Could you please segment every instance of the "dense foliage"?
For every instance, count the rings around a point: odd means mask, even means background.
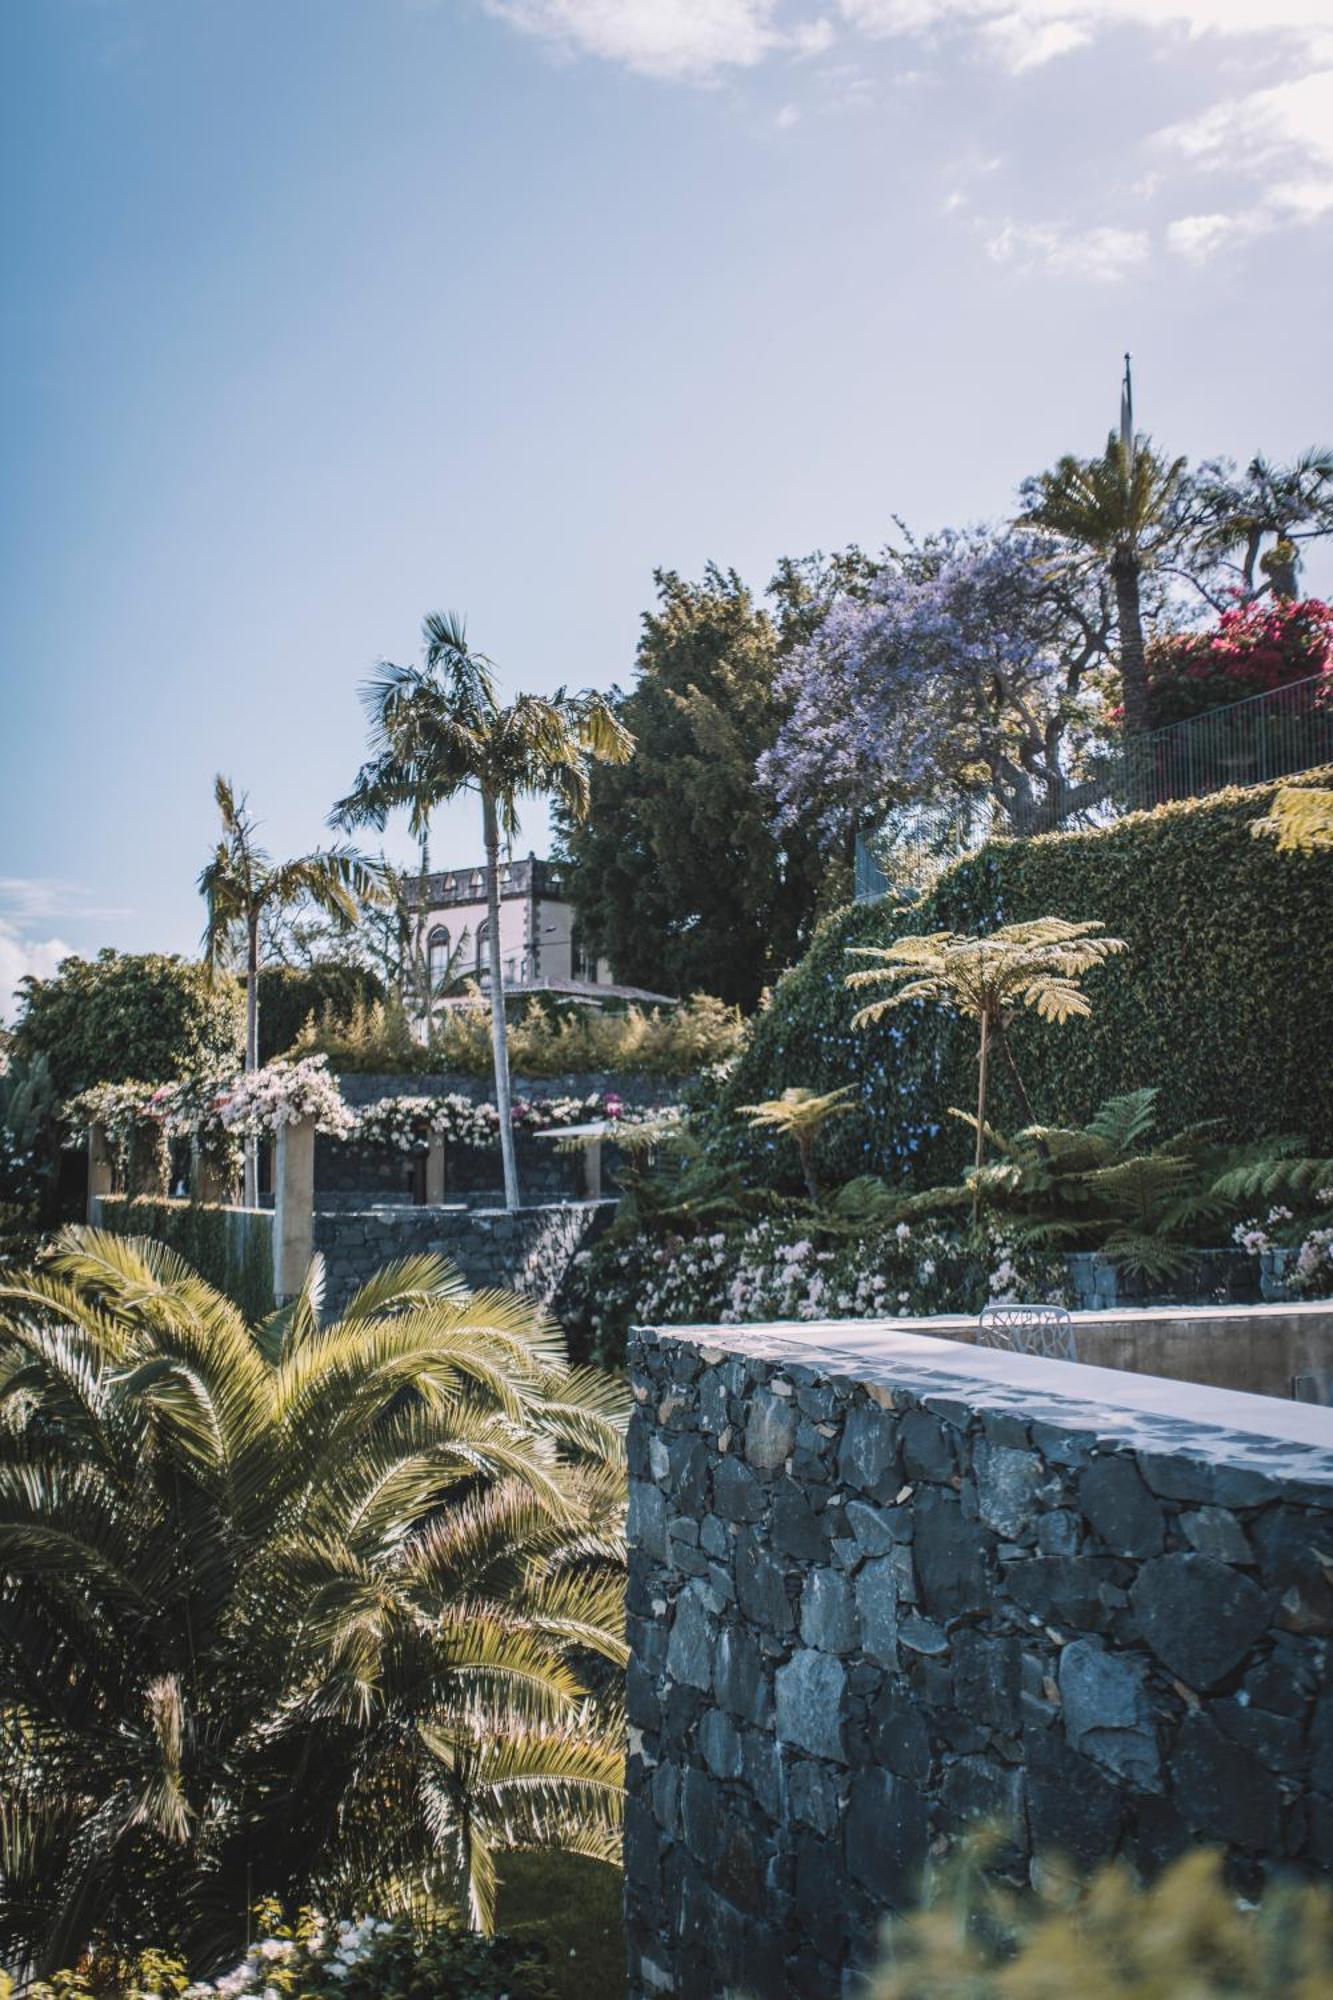
[[[756,760],[772,744],[786,705],[776,692],[783,640],[780,622],[760,607],[735,573],[710,565],[698,584],[665,570],[657,573],[658,606],[644,616],[633,687],[617,699],[617,712],[635,739],[635,757],[626,767],[593,770],[591,810],[582,825],[562,821],[562,847],[571,864],[571,891],[586,949],[608,957],[618,979],[659,992],[681,995],[702,989],[749,1009],[764,986],[797,956],[812,923],[823,870],[811,833],[796,814],[780,832],[773,829],[771,797],[755,773]]]
[[[1161,727],[1322,674],[1329,676],[1327,698],[1333,703],[1333,609],[1319,599],[1289,600],[1279,599],[1255,601],[1224,611],[1215,627],[1202,632],[1173,635],[1151,648],[1148,661],[1148,698],[1152,727]]]
[[[904,1009],[864,1032],[851,1026],[856,1003],[844,986],[852,949],[943,929],[973,932],[1058,911],[1070,920],[1097,920],[1128,943],[1125,953],[1098,971],[1094,1017],[1053,1028],[1026,1017],[1014,1020],[1009,1037],[1038,1119],[1084,1122],[1106,1098],[1155,1083],[1168,1089],[1175,1122],[1217,1118],[1220,1136],[1247,1140],[1271,1131],[1303,1133],[1316,1153],[1333,1151],[1333,1067],[1328,1064],[1328,995],[1333,989],[1333,852],[1286,853],[1250,834],[1251,822],[1272,804],[1274,786],[1232,791],[1126,818],[1103,831],[994,842],[954,865],[922,902],[857,904],[822,924],[807,959],[778,986],[722,1093],[722,1111],[737,1158],[777,1163],[740,1121],[739,1108],[795,1084],[822,1091],[856,1081],[858,1114],[839,1120],[826,1137],[826,1168],[843,1179],[869,1171],[926,1185],[956,1177],[968,1149],[966,1130],[945,1113],[975,1099],[975,1033],[972,1025],[927,1004]],[[1027,1121],[1009,1075],[999,1069],[992,1084],[995,1123],[1012,1131]]]
[[[13,1037],[15,1053],[26,1059],[45,1055],[57,1093],[64,1100],[102,1081],[163,1082],[238,1066],[243,1043],[244,1011],[240,987],[224,974],[212,979],[204,966],[171,954],[121,954],[107,947],[93,961],[71,956],[48,978],[27,977],[20,985],[21,1009]]]
[[[153,1947],[127,1960],[94,1959],[74,1972],[62,1971],[26,1987],[24,2000],[298,2000],[447,2000],[548,2000],[553,1990],[538,1955],[503,1935],[482,1937],[451,1920],[415,1924],[410,1917],[330,1921],[317,1911],[303,1910],[294,1924],[285,1922],[276,1904],[261,1904],[254,1914],[258,1937],[235,1966],[215,1980],[191,1981],[185,1961]],[[0,1974],[0,2000],[9,2000],[9,1988]]]
[[[6,1433],[0,1492],[0,1954],[43,1970],[74,1962],[90,1944],[124,1954],[155,1945],[206,1971],[242,1948],[249,1896],[382,1911],[463,1905],[489,1928],[499,1851],[543,1844],[614,1858],[620,1797],[619,1725],[587,1692],[587,1660],[621,1661],[623,1462],[621,1392],[606,1379],[568,1372],[559,1334],[521,1299],[469,1292],[435,1257],[386,1267],[331,1325],[321,1321],[318,1263],[298,1300],[255,1327],[162,1246],[72,1229],[47,1265],[0,1288],[0,1401]]]
[[[259,974],[259,1058],[261,1065],[289,1052],[310,1019],[347,1020],[358,1007],[366,1007],[384,998],[384,986],[373,971],[346,960],[332,959],[305,967],[267,966]]]
[[[596,1011],[582,1007],[559,1008],[532,999],[506,1029],[512,1074],[529,1079],[592,1073],[688,1077],[731,1058],[739,1045],[743,1025],[737,1008],[699,992],[677,1007]],[[480,998],[472,1004],[442,1009],[427,1041],[417,1040],[405,1015],[392,1000],[356,1009],[346,1022],[326,1018],[310,1023],[297,1038],[294,1054],[325,1054],[336,1073],[489,1075],[491,1071],[490,1013]]]

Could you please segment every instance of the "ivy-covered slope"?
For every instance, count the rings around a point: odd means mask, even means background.
[[[1285,854],[1249,832],[1277,789],[1271,785],[1233,790],[1127,817],[1106,830],[994,842],[951,867],[924,902],[906,908],[887,900],[844,908],[822,924],[805,959],[781,980],[723,1094],[722,1116],[798,1083],[823,1091],[852,1080],[861,1090],[859,1113],[833,1122],[819,1141],[829,1174],[877,1172],[926,1184],[956,1175],[970,1152],[971,1131],[946,1115],[947,1107],[975,1105],[977,1026],[933,1005],[907,1004],[867,1031],[850,1026],[857,1003],[843,988],[851,947],[939,929],[972,932],[1047,915],[1098,920],[1130,948],[1085,979],[1094,1016],[1057,1027],[1025,1014],[1015,1022],[1010,1039],[1039,1119],[1082,1121],[1109,1095],[1146,1085],[1160,1085],[1163,1118],[1173,1130],[1195,1120],[1220,1119],[1226,1135],[1240,1139],[1275,1130],[1308,1134],[1314,1148],[1333,1148],[1333,854]],[[991,1064],[990,1118],[1002,1130],[1024,1122],[1003,1064]],[[740,1148],[774,1158],[771,1144],[737,1132]],[[1333,771],[1323,768],[1289,782],[1329,784]]]

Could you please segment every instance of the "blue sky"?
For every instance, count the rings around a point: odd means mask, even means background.
[[[74,948],[194,948],[201,917],[193,882],[213,836],[212,775],[221,768],[247,789],[277,851],[309,848],[363,753],[356,686],[377,656],[410,657],[424,610],[457,606],[511,688],[626,682],[655,564],[696,573],[711,556],[763,585],[778,555],[883,539],[896,512],[920,528],[1005,513],[1018,479],[1066,449],[1094,449],[1114,418],[1121,349],[1134,349],[1141,422],[1174,451],[1287,454],[1333,434],[1328,358],[1333,232],[1333,0],[1269,0],[1262,29],[1243,0],[462,0],[8,0],[0,12],[4,539],[0,565],[0,1011],[16,973]],[[441,864],[476,852],[472,807],[443,816],[432,846]]]

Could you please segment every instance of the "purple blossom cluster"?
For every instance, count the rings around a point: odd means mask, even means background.
[[[775,744],[759,761],[759,776],[775,798],[779,827],[811,819],[825,839],[838,842],[867,817],[928,797],[1040,779],[1069,717],[1071,697],[1068,633],[1052,594],[1053,570],[1042,543],[1018,532],[947,531],[903,555],[888,556],[863,593],[835,598],[812,637],[792,653],[778,682],[789,711]]]

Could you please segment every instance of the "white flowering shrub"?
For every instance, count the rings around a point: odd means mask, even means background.
[[[1021,1247],[992,1232],[901,1222],[847,1238],[813,1229],[807,1215],[770,1218],[691,1237],[613,1234],[577,1258],[556,1307],[582,1348],[608,1365],[622,1360],[626,1331],[631,1324],[680,1324],[694,1322],[729,1324],[979,1312],[986,1303],[1073,1303],[1064,1262],[1058,1254]]]
[[[425,1151],[435,1136],[451,1144],[482,1148],[498,1143],[499,1113],[494,1103],[474,1101],[456,1092],[438,1096],[389,1097],[372,1102],[355,1115],[354,1127],[343,1135],[365,1145],[383,1145],[404,1151]],[[535,1133],[600,1122],[627,1133],[679,1114],[675,1106],[646,1110],[626,1106],[618,1095],[610,1092],[578,1097],[515,1097],[511,1103],[511,1121],[516,1131]]]
[[[1333,1296],[1333,1226],[1312,1229],[1301,1244],[1291,1282],[1293,1291],[1302,1296],[1321,1298]]]
[[[1269,1208],[1264,1218],[1250,1217],[1236,1224],[1231,1233],[1234,1244],[1254,1256],[1280,1249],[1296,1251],[1295,1260],[1286,1277],[1290,1289],[1296,1296],[1318,1298],[1333,1296],[1333,1187],[1316,1189],[1312,1198],[1319,1214],[1297,1217],[1291,1208],[1279,1203]]]
[[[318,1131],[337,1137],[349,1137],[355,1131],[355,1118],[343,1100],[324,1056],[312,1056],[293,1063],[280,1059],[256,1071],[247,1072],[228,1085],[219,1100],[219,1114],[226,1129],[246,1137],[272,1136],[283,1126],[312,1121]]]
[[[236,1965],[215,1978],[190,1980],[181,1960],[159,1951],[146,1951],[128,1963],[94,1962],[25,1988],[24,2000],[146,2000],[385,2000],[385,1996],[453,1996],[455,2000],[550,2000],[552,1989],[542,1961],[532,1948],[501,1935],[485,1937],[451,1921],[418,1929],[407,1917],[329,1921],[317,1911],[303,1911],[294,1926],[285,1924],[275,1903],[258,1909],[260,1936]],[[8,2000],[7,1982],[0,1972],[0,2000]]]

